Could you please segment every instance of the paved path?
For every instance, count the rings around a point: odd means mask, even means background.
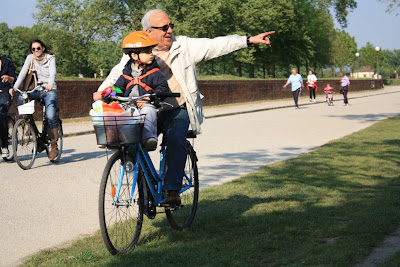
[[[0,224],[0,266],[14,266],[25,257],[39,250],[60,245],[98,230],[97,205],[98,191],[102,170],[106,162],[104,151],[96,147],[94,134],[65,138],[65,147],[62,161],[57,165],[50,164],[42,153],[31,170],[23,171],[14,163],[0,162],[1,173],[0,180],[2,191],[0,195]],[[364,98],[350,99],[350,106],[344,107],[338,101],[332,108],[323,103],[304,106],[298,111],[292,107],[239,115],[208,119],[203,125],[204,134],[195,140],[195,147],[198,152],[201,184],[204,187],[223,183],[239,177],[269,163],[290,158],[307,152],[333,139],[339,138],[369,126],[382,119],[400,114],[400,87],[393,87],[379,92],[384,94]],[[206,114],[223,114],[254,109],[285,106],[292,103],[287,101],[276,101],[265,103],[207,109]],[[64,125],[67,132],[90,130],[87,123],[72,123]]]

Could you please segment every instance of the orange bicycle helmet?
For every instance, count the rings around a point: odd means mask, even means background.
[[[158,42],[147,33],[143,31],[134,31],[136,32],[132,32],[125,37],[123,41],[122,46],[124,53],[128,54],[129,53],[139,53],[142,49],[150,47],[154,47],[158,45]]]

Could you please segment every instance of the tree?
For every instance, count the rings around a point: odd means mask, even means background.
[[[316,0],[315,2],[328,13],[329,13],[331,8],[334,8],[335,12],[335,16],[342,28],[346,28],[347,26],[347,17],[348,13],[356,8],[357,8],[357,1],[355,0]]]
[[[388,3],[387,12],[396,12],[394,11],[400,9],[400,0],[379,0],[382,2]]]
[[[342,30],[337,30],[335,37],[332,44],[332,58],[333,68],[339,67],[342,70],[347,66],[356,60],[355,54],[357,50],[357,44],[355,41],[354,37],[352,37],[346,32]]]
[[[0,36],[3,36],[0,40],[0,56],[3,56],[9,58],[18,71],[21,69],[27,55],[23,48],[27,46],[19,39],[17,34],[11,29],[10,29],[6,23],[0,23]]]
[[[375,46],[369,42],[367,42],[366,46],[362,47],[359,52],[360,54],[360,60],[361,66],[367,66],[373,68],[376,72],[377,66],[377,51],[375,50]],[[386,54],[381,51],[379,53],[379,62],[380,66],[384,66],[385,62],[385,55]]]
[[[382,52],[384,60],[385,59],[382,65],[381,72],[384,76],[392,76],[396,73],[400,73],[400,52],[399,48],[394,50],[383,50]]]

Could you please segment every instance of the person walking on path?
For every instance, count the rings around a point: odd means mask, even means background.
[[[341,80],[341,91],[343,95],[344,99],[344,105],[347,106],[348,106],[348,99],[347,94],[348,96],[348,91],[350,84],[349,78],[342,72],[340,72]]]
[[[10,60],[4,57],[0,57],[0,134],[1,152],[1,156],[4,158],[9,157],[8,142],[8,134],[7,115],[9,108],[11,104],[12,90],[12,84],[14,83],[16,75],[15,73],[15,69]]]
[[[292,69],[292,73],[289,77],[288,80],[284,86],[282,87],[286,88],[288,84],[291,84],[292,88],[292,91],[296,109],[299,109],[298,102],[301,91],[301,90],[304,86],[304,83],[301,75],[297,73],[297,69],[295,68]]]
[[[147,12],[142,19],[143,31],[148,32],[159,44],[152,50],[161,71],[164,75],[172,92],[181,94],[180,98],[167,98],[166,102],[174,106],[159,113],[159,123],[164,126],[167,143],[167,160],[168,169],[164,179],[164,187],[167,192],[166,204],[181,203],[179,189],[181,191],[187,154],[186,137],[189,126],[197,134],[201,133],[200,126],[204,119],[201,101],[202,96],[199,90],[196,75],[196,65],[201,62],[225,55],[241,49],[245,49],[253,44],[265,44],[270,46],[269,35],[275,33],[274,31],[262,33],[255,36],[241,36],[237,35],[223,36],[212,39],[204,38],[192,38],[185,36],[173,36],[174,25],[167,14],[162,10],[158,9]],[[119,64],[114,67],[106,79],[98,89],[100,91],[109,86],[114,84],[129,59],[129,55],[124,55]],[[96,100],[99,96],[99,91],[92,96]]]
[[[37,82],[42,83],[45,88],[45,91],[40,91],[30,94],[30,99],[44,99],[46,110],[46,116],[48,120],[48,125],[49,129],[48,133],[51,146],[51,151],[49,155],[49,159],[52,160],[56,158],[58,154],[58,147],[57,143],[58,139],[58,122],[56,116],[57,105],[58,99],[56,81],[55,83],[56,75],[56,58],[54,54],[48,50],[45,44],[40,40],[33,40],[30,44],[29,48],[32,54],[28,55],[21,70],[14,87],[19,89],[26,77],[30,69],[35,70],[37,74]],[[22,100],[22,95],[20,95],[20,100]]]
[[[311,101],[316,102],[316,92],[318,88],[316,84],[317,78],[315,74],[314,74],[312,70],[311,71],[310,69],[309,74],[307,77],[307,87],[309,91],[310,99],[310,100],[308,101],[313,102]]]

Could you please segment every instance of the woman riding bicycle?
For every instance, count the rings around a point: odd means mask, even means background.
[[[8,144],[8,131],[7,118],[6,118],[8,110],[11,104],[12,88],[12,84],[14,83],[16,75],[15,73],[15,69],[10,60],[4,57],[0,57],[0,132],[1,152],[1,156],[6,159],[9,155]]]
[[[15,84],[15,88],[19,89],[27,74],[30,69],[31,68],[36,71],[37,77],[37,82],[43,84],[45,91],[40,91],[30,94],[30,99],[43,99],[46,107],[46,116],[48,120],[49,129],[48,133],[51,146],[51,151],[49,155],[49,160],[54,160],[58,154],[58,148],[57,144],[58,138],[58,123],[56,115],[58,95],[57,94],[57,88],[55,80],[56,78],[56,58],[54,54],[48,50],[45,44],[40,40],[33,40],[29,47],[32,54],[28,55],[23,66]],[[22,97],[20,96],[20,101],[22,101]]]

